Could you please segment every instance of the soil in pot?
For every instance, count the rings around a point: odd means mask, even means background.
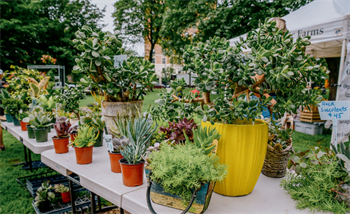
[[[15,115],[11,115],[13,123],[14,123],[14,126],[20,126],[20,122],[16,117]]]
[[[33,130],[30,125],[26,125],[28,136],[29,139],[34,139],[35,137],[35,135]]]
[[[69,137],[65,137],[67,138],[52,138],[53,140],[55,152],[56,154],[60,154],[67,153],[69,150],[68,146],[69,144]]]
[[[81,147],[83,148],[74,147],[75,151],[77,164],[88,164],[92,163],[93,151],[93,146],[89,146],[91,147]]]
[[[141,162],[136,164],[129,164],[124,158],[119,161],[121,166],[122,175],[123,183],[125,186],[132,187],[139,186],[143,184],[144,163],[144,161]]]
[[[119,160],[123,159],[123,156],[119,153],[109,153],[110,163],[111,167],[111,171],[115,173],[121,173],[121,167],[119,161]]]
[[[37,142],[47,142],[48,140],[48,132],[47,128],[42,128],[44,129],[33,129],[35,136]]]
[[[21,129],[23,131],[27,131],[27,127],[25,127],[29,124],[22,121],[20,121]]]
[[[12,117],[10,114],[5,114],[6,120],[9,124],[10,123],[13,122]]]
[[[73,133],[75,134],[70,134],[70,140],[73,141],[74,141],[77,135],[77,133]]]
[[[70,192],[64,192],[66,193],[61,193],[62,200],[65,204],[66,203],[71,201]]]
[[[96,132],[96,135],[98,133],[98,138],[97,136],[96,143],[94,145],[94,147],[99,147],[103,146],[103,131],[100,131],[100,132]]]

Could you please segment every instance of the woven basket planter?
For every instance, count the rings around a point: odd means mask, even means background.
[[[262,170],[262,174],[269,177],[276,178],[281,178],[285,176],[286,172],[286,170],[292,148],[292,142],[287,148],[281,151],[276,150],[268,144],[267,147],[267,151]]]

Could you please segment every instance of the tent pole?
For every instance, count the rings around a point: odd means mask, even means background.
[[[342,75],[344,67],[345,60],[346,46],[347,39],[344,39],[342,43],[341,57],[340,62],[340,66],[338,76],[338,80],[337,84],[340,84],[342,77]],[[337,85],[336,96],[336,101],[338,101],[339,97],[339,92],[338,87]]]

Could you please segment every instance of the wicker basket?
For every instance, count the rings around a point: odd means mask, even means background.
[[[287,148],[281,151],[280,152],[276,150],[268,144],[267,149],[267,151],[262,170],[262,174],[269,177],[276,178],[280,178],[284,177],[286,173],[286,169],[292,148],[292,142]]]

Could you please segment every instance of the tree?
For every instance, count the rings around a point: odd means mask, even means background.
[[[113,13],[113,17],[115,17],[114,24],[117,30],[120,30],[123,38],[124,42],[136,43],[141,42],[145,39],[145,43],[150,43],[149,57],[148,58],[151,63],[152,60],[154,47],[158,42],[160,38],[160,30],[162,25],[163,19],[163,14],[165,10],[165,6],[163,2],[159,0],[118,0],[114,5],[117,11]]]

